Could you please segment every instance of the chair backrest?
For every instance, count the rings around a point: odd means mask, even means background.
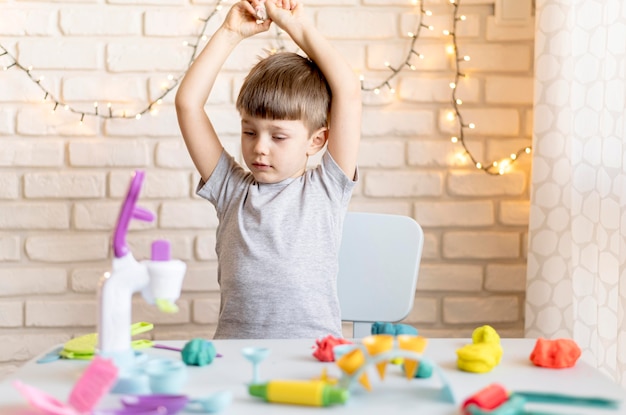
[[[371,213],[348,212],[345,219],[339,257],[338,293],[343,321],[350,321],[354,323],[353,338],[360,338],[371,334],[371,325],[375,322],[396,322],[402,320],[412,311],[424,238],[422,229],[416,221],[407,216]]]

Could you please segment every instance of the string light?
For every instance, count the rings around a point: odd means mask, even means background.
[[[176,77],[172,75],[168,75],[168,84],[165,85],[161,94],[152,101],[147,104],[145,108],[139,111],[134,116],[129,117],[126,110],[119,112],[114,111],[111,102],[107,102],[107,112],[99,111],[99,107],[98,102],[94,102],[93,111],[85,111],[76,109],[59,99],[48,89],[43,84],[44,77],[35,78],[31,72],[32,66],[25,67],[11,54],[7,48],[0,44],[0,59],[11,59],[10,63],[2,67],[6,71],[14,67],[24,72],[41,90],[44,94],[43,101],[51,101],[55,104],[51,112],[55,113],[60,104],[66,110],[76,114],[80,114],[80,119],[79,123],[82,125],[86,116],[112,119],[115,118],[131,118],[140,119],[146,113],[156,114],[158,112],[154,106],[161,103],[164,97],[170,93],[178,84],[182,80],[184,73]],[[212,12],[205,18],[199,19],[203,24],[196,42],[186,41],[182,43],[192,51],[186,69],[188,69],[197,57],[198,49],[201,41],[207,38],[205,34],[208,25],[210,21],[222,8],[222,4],[223,0],[218,0]]]
[[[448,113],[445,117],[450,121],[457,121],[458,129],[457,134],[451,137],[451,142],[461,144],[466,154],[477,169],[479,169],[491,175],[502,175],[509,171],[511,167],[519,158],[522,154],[530,154],[532,147],[526,147],[521,149],[502,160],[484,164],[476,159],[467,146],[465,140],[465,130],[477,128],[474,123],[465,123],[459,108],[462,104],[462,100],[457,97],[459,79],[466,76],[460,70],[461,63],[470,61],[470,56],[466,55],[460,55],[456,36],[457,28],[457,22],[466,20],[466,16],[457,14],[459,13],[460,0],[449,0],[454,9],[453,16],[453,30],[443,30],[444,35],[452,36],[452,45],[446,48],[449,53],[454,54],[455,70],[454,81],[449,84],[452,91],[452,101],[453,110]]]
[[[410,48],[403,62],[396,67],[392,66],[389,62],[385,62],[385,66],[392,71],[385,79],[378,84],[367,88],[365,85],[363,76],[361,74],[361,89],[364,91],[370,91],[377,95],[381,93],[381,88],[385,87],[389,89],[390,93],[395,93],[395,89],[391,86],[390,81],[396,77],[400,73],[402,68],[407,67],[413,70],[417,69],[411,61],[413,55],[417,56],[420,59],[424,59],[424,56],[415,49],[415,45],[423,28],[430,30],[434,30],[433,26],[425,24],[424,21],[425,16],[429,17],[432,16],[432,12],[428,10],[425,10],[423,5],[424,1],[419,2],[420,13],[416,28],[414,31],[407,32],[407,35],[410,40]],[[418,2],[416,0],[412,0],[411,3],[416,6]]]
[[[44,76],[37,78],[32,74],[32,66],[25,67],[0,43],[0,59],[11,59],[9,63],[3,67],[4,72],[14,67],[24,72],[44,93],[43,101],[50,101],[54,103],[51,113],[55,113],[60,104],[65,110],[80,115],[80,124],[82,125],[86,116],[105,118],[134,118],[138,120],[147,112],[155,116],[158,112],[157,106],[161,104],[163,100],[179,83],[186,71],[196,59],[201,42],[207,39],[205,32],[210,21],[223,8],[222,4],[223,0],[218,0],[213,10],[207,17],[197,19],[203,23],[195,42],[184,41],[183,45],[191,49],[190,57],[185,70],[182,75],[176,76],[169,74],[167,78],[168,82],[162,86],[163,92],[140,111],[130,117],[126,110],[115,112],[110,101],[106,104],[107,112],[99,111],[99,105],[97,101],[93,103],[93,112],[78,110],[58,99],[42,83]],[[444,30],[443,34],[452,38],[452,45],[447,46],[446,51],[455,56],[455,72],[454,81],[449,83],[452,93],[452,102],[453,110],[446,115],[447,119],[452,122],[456,120],[458,124],[458,134],[450,138],[452,142],[461,144],[466,154],[474,165],[488,174],[504,174],[522,155],[531,153],[531,147],[522,148],[501,161],[484,164],[475,159],[467,147],[465,141],[465,129],[475,129],[474,123],[465,123],[458,107],[462,105],[462,100],[456,97],[459,79],[465,76],[460,70],[460,63],[471,61],[469,55],[459,55],[456,33],[458,21],[466,21],[466,16],[458,14],[460,4],[460,0],[448,0],[454,8],[453,30]],[[416,71],[416,67],[411,61],[414,55],[420,59],[426,58],[414,48],[422,29],[434,30],[433,25],[427,25],[424,21],[425,17],[432,17],[432,12],[423,8],[424,1],[410,0],[415,7],[419,3],[420,14],[415,30],[406,33],[410,40],[410,49],[402,63],[394,68],[389,62],[385,62],[385,66],[392,72],[376,86],[366,87],[363,75],[360,76],[362,90],[380,94],[381,88],[385,87],[394,95],[395,90],[390,83],[401,71],[405,67]],[[265,51],[272,54],[286,49],[281,37],[282,31],[278,28],[276,36],[279,46]]]

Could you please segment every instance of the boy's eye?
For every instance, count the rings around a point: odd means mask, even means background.
[[[256,134],[252,131],[243,131],[243,134],[248,136],[252,136]]]
[[[273,139],[278,140],[284,140],[288,138],[285,136],[273,136]]]

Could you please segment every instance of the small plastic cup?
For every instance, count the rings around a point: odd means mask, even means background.
[[[149,378],[150,389],[153,394],[180,394],[185,386],[187,379],[187,368],[183,362],[169,359],[154,359],[147,362],[144,370]]]

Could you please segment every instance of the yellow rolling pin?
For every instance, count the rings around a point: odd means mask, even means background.
[[[349,399],[349,391],[341,388],[335,387],[321,380],[273,380],[266,383],[249,385],[249,391],[250,395],[262,398],[268,402],[299,405],[318,406],[329,406],[335,404],[343,404]]]

